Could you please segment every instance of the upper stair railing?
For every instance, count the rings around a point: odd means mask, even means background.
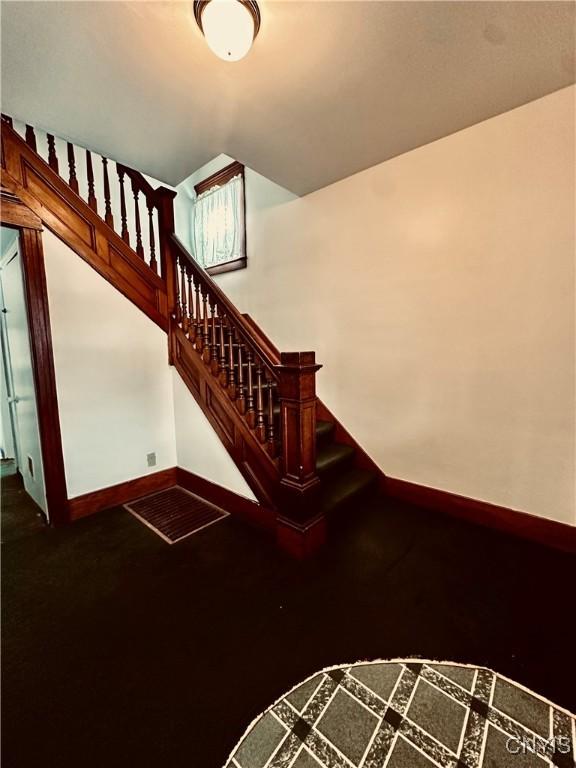
[[[125,256],[153,273],[150,277],[152,284],[160,279],[164,298],[156,302],[159,310],[166,313],[172,360],[178,366],[175,351],[184,348],[200,373],[222,397],[219,403],[226,403],[242,437],[236,445],[235,461],[266,493],[266,499],[282,510],[296,526],[317,514],[314,493],[319,484],[316,468],[316,410],[315,373],[320,368],[313,352],[279,353],[252,321],[241,314],[210,276],[195,260],[175,235],[173,201],[176,192],[161,186],[156,188],[138,171],[26,125],[19,124],[3,114],[2,123],[18,134],[30,150],[45,161],[49,167],[122,241],[110,245],[111,250],[129,248]],[[17,166],[26,162],[16,159],[18,140],[12,139],[10,162],[2,158],[2,167],[25,183],[25,176]],[[204,410],[209,411],[208,396],[197,389],[194,393]],[[260,458],[251,466],[248,454],[255,446]],[[112,283],[117,273],[109,275],[101,265],[93,263]],[[267,476],[266,483],[255,477],[261,469]],[[44,195],[43,188],[26,190],[32,194]]]
[[[78,147],[51,134],[13,120],[2,114],[2,121],[16,131],[31,149],[47,162],[50,168],[103,219],[142,260],[156,274],[166,275],[162,272],[159,258],[161,215],[165,194],[176,194],[163,187],[153,188],[142,174],[104,156]]]

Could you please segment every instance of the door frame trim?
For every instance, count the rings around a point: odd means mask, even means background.
[[[55,372],[44,256],[42,241],[42,221],[16,197],[2,189],[0,223],[4,226],[18,229],[20,233],[19,241],[23,275],[34,383],[35,387],[48,517],[51,525],[60,525],[70,522],[70,516],[62,444]]]

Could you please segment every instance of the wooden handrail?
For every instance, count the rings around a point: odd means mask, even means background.
[[[293,533],[299,525],[303,531],[318,511],[317,492],[320,482],[316,470],[316,405],[315,374],[321,366],[315,362],[314,352],[281,353],[251,318],[241,313],[213,279],[191,255],[175,233],[174,210],[175,191],[162,186],[155,188],[137,171],[101,156],[104,200],[96,201],[95,168],[90,150],[85,152],[88,187],[87,200],[80,197],[76,163],[84,155],[76,155],[72,144],[67,143],[67,177],[60,176],[55,137],[47,135],[49,163],[39,155],[33,127],[27,125],[25,140],[13,127],[9,119],[2,116],[2,182],[8,190],[17,192],[25,204],[71,247],[169,333],[170,362],[174,364],[258,497],[266,503],[275,505]],[[118,183],[119,211],[110,186]]]
[[[157,205],[157,194],[159,189],[163,187],[154,188],[144,177],[141,173],[131,168],[120,163],[116,163],[117,168],[130,178],[131,182],[141,191],[148,200],[152,200],[153,204]]]
[[[267,343],[260,343],[259,335],[263,340],[263,335],[252,322],[247,321],[217,284],[192,256],[174,233],[171,238],[175,258],[184,259],[196,278],[220,308],[224,310],[226,315],[233,323],[236,329],[241,336],[244,343],[254,349],[266,367],[274,377],[278,378],[277,367],[280,362],[279,357],[271,354],[272,351]]]

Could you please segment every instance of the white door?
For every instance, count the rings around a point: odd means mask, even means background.
[[[10,435],[13,443],[12,447],[26,491],[46,514],[47,510],[36,400],[28,330],[28,323],[21,260],[16,232],[14,242],[3,252],[0,264],[0,282],[2,357],[3,377],[2,390],[3,440],[9,449]],[[4,425],[4,414],[9,418],[9,425]],[[6,228],[2,228],[3,234],[5,239]]]

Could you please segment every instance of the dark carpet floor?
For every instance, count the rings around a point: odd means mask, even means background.
[[[12,768],[110,768],[121,767],[219,768],[252,719],[290,688],[320,668],[361,659],[416,656],[486,665],[574,711],[576,704],[573,622],[575,558],[415,508],[376,501],[351,513],[352,525],[342,528],[319,558],[302,564],[281,556],[264,536],[230,518],[170,547],[123,509],[109,510],[57,531],[39,526],[35,511],[5,489],[16,479],[3,482],[3,517],[11,531],[2,548],[3,596],[3,764]]]

